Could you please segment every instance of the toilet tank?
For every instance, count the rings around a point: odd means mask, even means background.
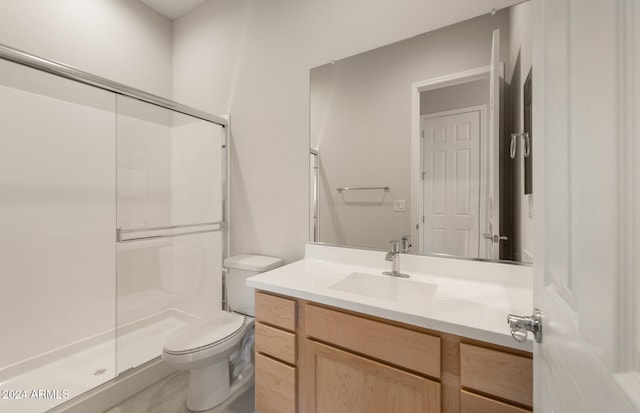
[[[227,300],[228,304],[233,311],[252,316],[255,316],[255,292],[253,288],[246,286],[246,279],[260,273],[274,269],[283,265],[283,260],[279,258],[257,255],[245,254],[241,254],[225,259],[224,265],[228,270],[226,277],[227,295]]]

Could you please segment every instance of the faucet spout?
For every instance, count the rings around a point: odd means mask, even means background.
[[[392,270],[383,272],[384,275],[388,275],[396,277],[407,278],[410,276],[400,272],[399,263],[400,265],[399,258],[400,258],[399,241],[397,240],[391,240],[392,247],[391,245],[391,251],[385,255],[385,261],[392,261]]]

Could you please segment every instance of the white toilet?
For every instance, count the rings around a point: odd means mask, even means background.
[[[279,267],[283,263],[281,259],[263,256],[242,254],[226,259],[223,264],[228,270],[226,278],[228,304],[233,312],[219,311],[201,320],[186,325],[169,336],[165,341],[162,354],[163,360],[178,370],[191,370],[187,399],[187,408],[192,411],[208,410],[224,401],[244,384],[253,379],[254,367],[254,325],[255,305],[254,289],[245,286],[246,278]]]

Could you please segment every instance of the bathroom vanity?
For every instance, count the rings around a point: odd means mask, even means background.
[[[429,257],[402,256],[402,270],[412,275],[408,281],[380,275],[385,268],[383,252],[309,245],[304,260],[249,279],[248,284],[256,289],[256,409],[262,413],[369,412],[474,413],[486,412],[511,413],[532,411],[532,342],[518,343],[511,338],[506,321],[507,312],[522,312],[531,307],[531,268],[527,267]]]

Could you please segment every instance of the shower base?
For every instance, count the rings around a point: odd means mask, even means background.
[[[0,372],[0,412],[31,413],[41,413],[63,404],[73,404],[73,399],[110,381],[117,380],[116,375],[125,376],[140,366],[161,355],[163,339],[169,334],[195,318],[178,310],[168,310],[142,320],[130,323],[120,328],[117,334],[112,331],[54,351],[6,368]]]

